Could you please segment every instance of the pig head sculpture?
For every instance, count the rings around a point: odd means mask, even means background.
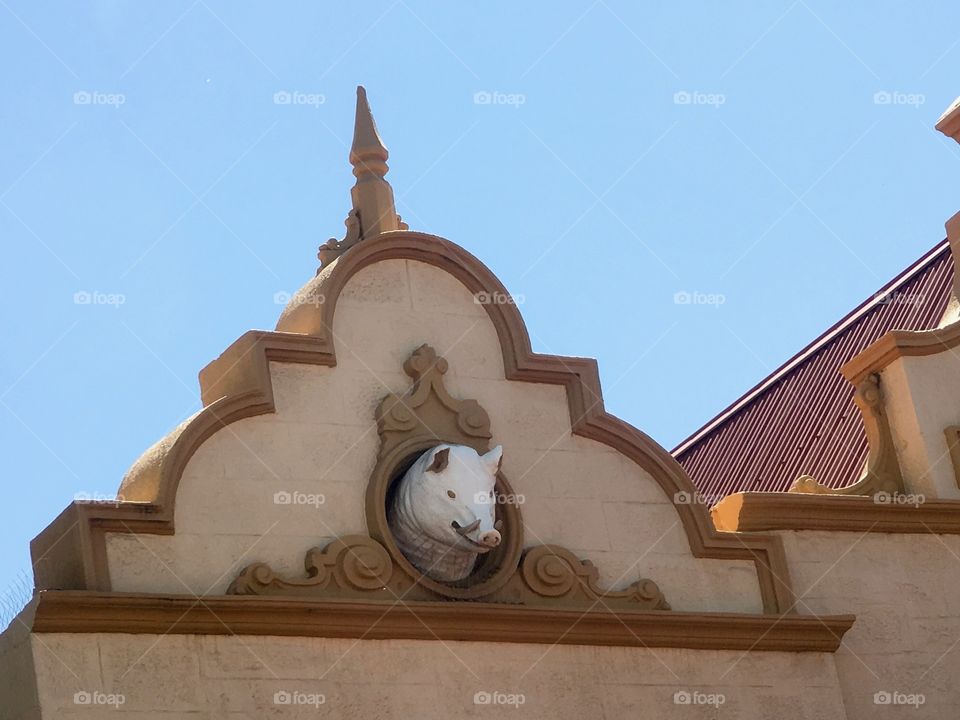
[[[494,488],[503,450],[499,445],[482,456],[468,446],[442,444],[424,452],[398,482],[388,514],[388,523],[398,547],[407,559],[429,578],[444,582],[458,581],[468,576],[473,569],[479,556],[498,546],[502,540],[495,517],[496,499]]]

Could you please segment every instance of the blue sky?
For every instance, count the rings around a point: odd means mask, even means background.
[[[405,0],[363,3],[93,2],[76,6],[1,0],[0,205],[3,350],[0,354],[0,443],[6,467],[0,541],[8,561],[0,569],[0,591],[29,567],[28,542],[78,493],[110,496],[140,452],[199,407],[197,372],[248,328],[272,329],[280,310],[274,294],[295,290],[314,273],[316,245],[342,232],[352,178],[347,161],[356,84],[364,83],[387,146],[399,211],[412,228],[446,236],[482,258],[517,297],[537,351],[597,357],[609,409],[670,449],[943,237],[943,222],[960,208],[956,182],[960,147],[932,130],[938,115],[960,92],[960,6],[955,2],[638,3],[618,1],[459,4]],[[677,293],[696,293],[703,303],[675,303]]]

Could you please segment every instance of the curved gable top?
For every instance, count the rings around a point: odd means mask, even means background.
[[[73,541],[56,548],[53,526],[33,542],[34,558],[44,557],[38,568],[38,586],[98,590],[132,590],[113,587],[114,564],[127,546],[121,544],[108,553],[107,543],[134,533],[140,542],[152,535],[174,535],[186,514],[181,481],[190,463],[202,455],[205,444],[227,439],[232,427],[246,427],[251,434],[265,427],[249,422],[277,413],[276,374],[272,367],[324,366],[337,373],[338,353],[345,352],[338,338],[338,305],[346,287],[357,276],[404,261],[439,270],[455,278],[469,293],[506,294],[506,289],[480,261],[455,244],[438,237],[410,231],[393,231],[359,242],[329,265],[298,294],[301,300],[286,309],[275,332],[251,331],[244,335],[199,374],[204,408],[147,452],[124,479],[120,493],[125,501],[115,505],[75,502],[55,525],[76,524]],[[780,539],[769,535],[720,533],[715,530],[704,506],[682,498],[697,498],[688,476],[670,454],[643,433],[605,411],[595,360],[534,354],[520,312],[510,303],[489,303],[482,306],[498,340],[504,378],[509,393],[531,385],[560,386],[565,393],[569,434],[601,444],[625,459],[633,474],[638,468],[657,484],[661,495],[657,505],[644,508],[682,527],[692,557],[716,559],[755,568],[755,584],[765,613],[793,612],[793,601]],[[579,477],[555,478],[562,486],[601,493],[607,477],[584,473]],[[496,442],[504,441],[506,459],[511,455],[510,438],[497,438],[497,408],[490,408]],[[198,471],[191,476],[192,488],[215,481]],[[652,548],[640,545],[622,550],[642,559]],[[333,411],[330,407],[310,407],[306,412],[319,416]],[[640,521],[627,514],[619,525],[629,526]],[[552,496],[549,501],[570,503],[582,501]],[[218,512],[234,513],[233,499]],[[615,502],[618,513],[636,506]],[[216,479],[229,489],[232,477]],[[538,510],[532,499],[528,501],[530,515]],[[414,346],[397,349],[406,355]],[[327,534],[318,527],[317,537]]]

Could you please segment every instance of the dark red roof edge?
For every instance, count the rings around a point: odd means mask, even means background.
[[[944,239],[903,271],[788,360],[776,370],[732,403],[712,419],[676,446],[670,453],[676,456],[685,452],[702,439],[728,421],[771,385],[775,383],[866,313],[882,300],[888,294],[922,270],[935,258],[945,251],[949,251],[949,241]]]

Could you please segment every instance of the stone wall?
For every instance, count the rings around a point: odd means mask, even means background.
[[[468,718],[565,719],[651,717],[701,718],[718,717],[812,720],[843,717],[842,699],[832,656],[808,653],[744,653],[735,652],[455,642],[313,639],[267,637],[116,635],[44,635],[45,648],[35,647],[44,717],[83,720],[110,717],[159,720],[186,718],[222,719],[299,718],[457,719]],[[109,705],[76,705],[76,692],[119,703],[119,714]],[[63,669],[73,667],[79,678]]]
[[[801,602],[800,612],[808,614],[855,613],[857,620],[834,657],[849,720],[871,720],[880,717],[942,718],[955,717],[958,698],[957,681],[960,670],[960,537],[953,535],[901,534],[803,531],[782,533],[796,593]],[[876,704],[884,698],[875,694],[923,695],[923,705],[890,707]]]
[[[31,602],[13,620],[0,636],[0,716],[7,720],[40,720],[41,716],[37,689],[37,682],[32,655],[42,643],[44,638],[30,635],[30,628],[35,605]]]
[[[960,490],[944,432],[947,427],[960,425],[960,358],[954,350],[946,349],[939,353],[925,356],[897,358],[881,372],[885,403],[889,414],[892,434],[908,492],[922,494],[929,498],[960,499]]]

